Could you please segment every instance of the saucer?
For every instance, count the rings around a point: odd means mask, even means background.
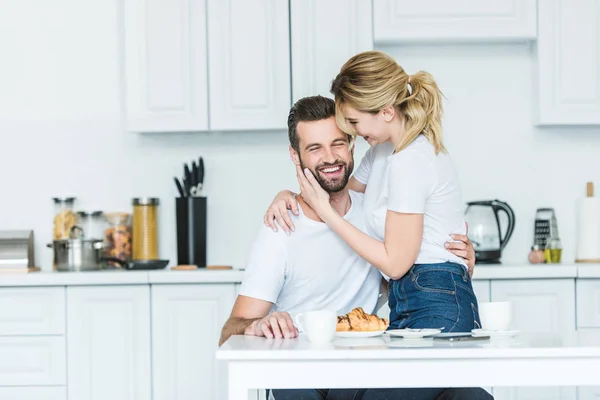
[[[479,336],[502,337],[513,337],[520,333],[522,331],[518,330],[497,330],[475,329],[471,330],[472,334],[472,335],[476,337]]]
[[[391,336],[398,337],[402,337],[405,339],[419,339],[437,334],[441,332],[441,329],[414,329],[409,328],[405,329],[392,329],[385,332]]]
[[[381,330],[377,331],[348,331],[336,332],[336,337],[343,338],[367,338],[374,337],[382,335],[385,331]]]

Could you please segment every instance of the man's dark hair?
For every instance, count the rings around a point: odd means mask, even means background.
[[[317,95],[318,96],[305,97],[297,101],[290,110],[288,118],[288,134],[290,145],[295,151],[299,153],[299,138],[297,134],[297,127],[298,123],[304,121],[304,122],[324,120],[335,116],[335,103],[332,99]]]

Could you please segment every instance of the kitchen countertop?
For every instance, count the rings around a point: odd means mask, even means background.
[[[529,264],[509,264],[503,265],[480,264],[475,266],[473,276],[473,280],[499,279],[532,279],[555,278],[576,278],[578,275],[578,265],[572,264],[558,264],[554,265],[540,264],[535,265]],[[597,276],[600,277],[600,272]]]
[[[161,270],[159,271],[98,271],[76,272],[37,272],[25,274],[0,274],[0,287],[31,286],[69,286],[102,285],[133,285],[179,283],[240,283],[244,272],[237,270],[211,270],[181,271]]]
[[[155,271],[113,271],[65,272],[38,272],[26,274],[0,274],[0,287],[55,286],[120,285],[174,284],[241,283],[244,271],[240,269],[222,270],[174,271],[166,269]],[[480,264],[475,267],[473,280],[545,279],[572,279],[576,278],[589,279],[600,279],[600,264],[568,264],[548,265],[514,264],[490,265]]]

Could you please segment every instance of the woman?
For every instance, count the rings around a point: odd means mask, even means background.
[[[354,56],[344,65],[332,84],[331,91],[335,97],[337,124],[345,132],[363,137],[371,146],[349,184],[351,189],[365,193],[364,206],[368,235],[351,225],[333,210],[329,203],[329,195],[319,185],[310,171],[297,170],[302,197],[328,225],[362,257],[390,278],[389,302],[390,308],[390,329],[405,328],[439,328],[447,332],[467,332],[480,327],[477,305],[466,262],[447,248],[452,233],[466,233],[460,189],[457,172],[442,142],[442,95],[431,75],[425,72],[409,75],[390,57],[379,51],[367,51]]]

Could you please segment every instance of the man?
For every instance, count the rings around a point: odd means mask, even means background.
[[[359,306],[369,313],[374,313],[380,292],[381,273],[362,259],[319,219],[318,215],[299,197],[299,216],[291,215],[296,230],[290,235],[263,227],[250,253],[241,289],[229,319],[223,328],[220,345],[231,335],[240,334],[291,339],[297,337],[298,331],[293,322],[293,316],[305,311],[317,309],[335,309],[340,316]],[[364,216],[362,212],[362,195],[348,189],[347,184],[354,166],[351,139],[338,128],[335,121],[335,106],[333,100],[319,96],[300,99],[291,109],[288,119],[290,155],[295,164],[311,170],[322,187],[330,193],[330,202],[337,212],[359,229],[364,230]],[[271,390],[275,400],[303,399],[308,400],[357,399],[369,400],[418,399],[488,399],[492,397],[481,389],[381,389],[291,390]],[[457,238],[471,246],[466,236]],[[471,256],[470,264],[474,262],[472,248],[468,252]]]

